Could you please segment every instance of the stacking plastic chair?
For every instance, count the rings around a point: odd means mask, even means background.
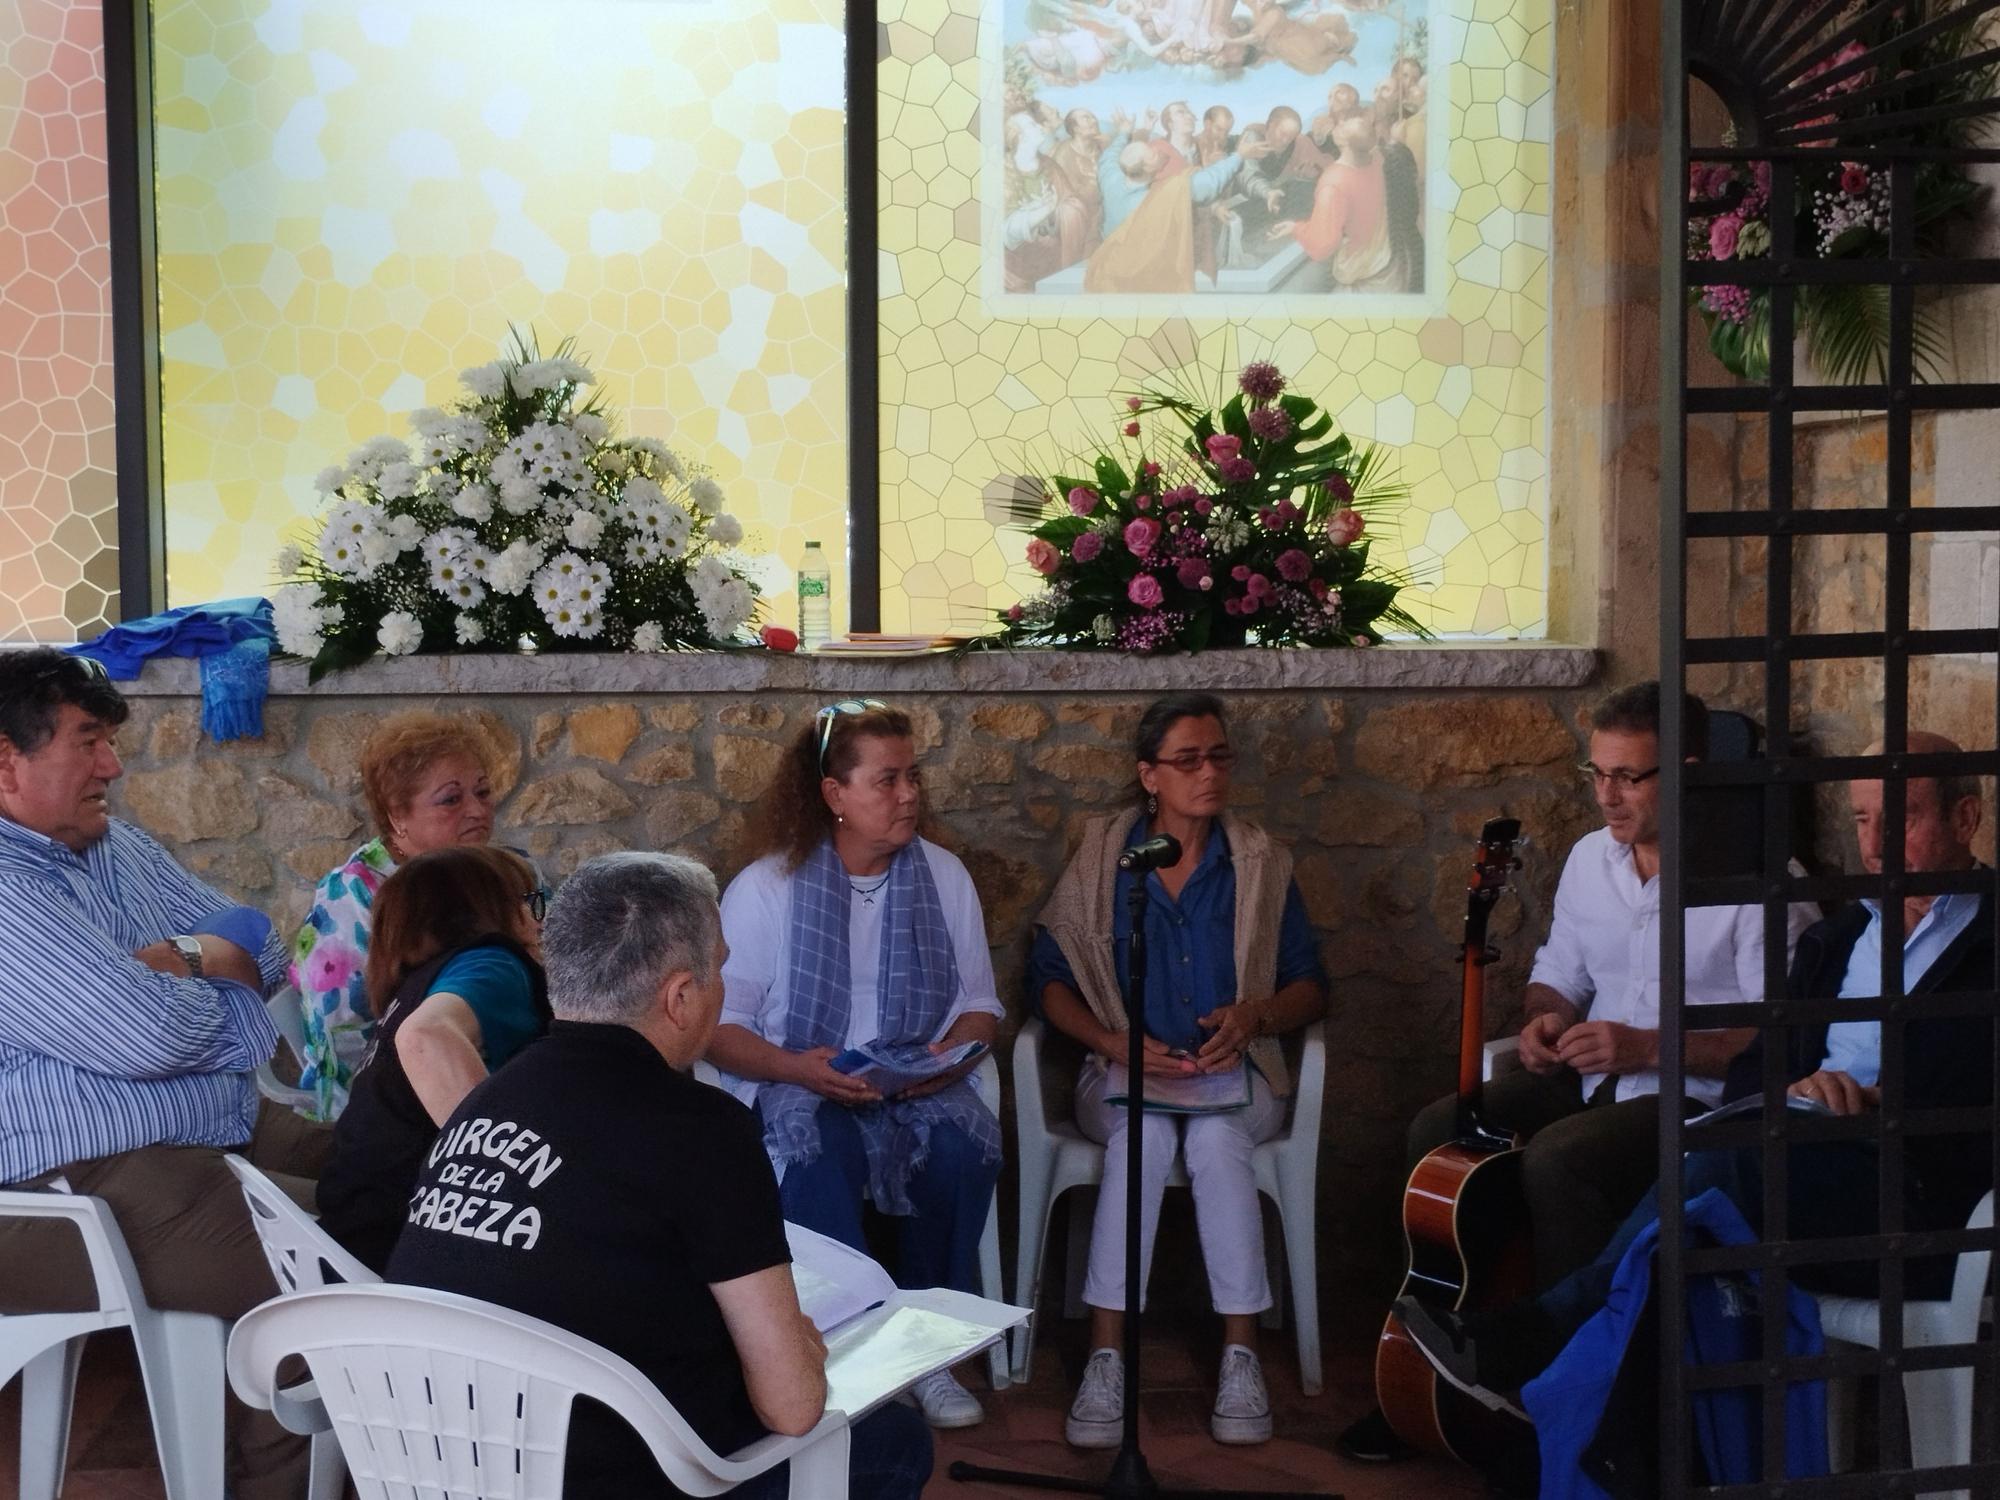
[[[249,1406],[282,1410],[289,1396],[275,1385],[279,1363],[296,1354],[308,1364],[362,1500],[445,1494],[456,1500],[560,1500],[571,1409],[578,1396],[599,1402],[632,1426],[674,1486],[694,1496],[718,1495],[788,1460],[791,1496],[799,1500],[842,1500],[848,1493],[849,1421],[832,1411],[803,1437],[768,1436],[727,1458],[710,1449],[640,1370],[620,1356],[541,1320],[466,1297],[424,1288],[384,1284],[334,1287],[285,1295],[240,1318],[228,1344],[230,1386]]]
[[[1903,1375],[1912,1464],[1918,1469],[1966,1464],[1971,1461],[1974,1385],[1973,1367],[1910,1371]],[[1949,1300],[1905,1301],[1903,1343],[1906,1348],[1975,1343],[1987,1294],[1990,1252],[1970,1249],[1959,1254]],[[1876,1300],[1828,1294],[1817,1297],[1823,1333],[1829,1341],[1880,1348],[1880,1304]],[[1829,1446],[1839,1462],[1851,1452],[1845,1399],[1830,1401]],[[1989,1191],[1975,1207],[1966,1227],[1974,1230],[1993,1227],[1994,1194]],[[1966,1495],[1966,1490],[1932,1492],[1936,1495]]]
[[[996,1194],[982,1233],[980,1248],[981,1295],[992,1300],[1004,1300],[999,1231],[998,1198]],[[1001,1117],[1001,1085],[995,1056],[990,1052],[983,1057],[971,1076],[976,1092],[997,1120]],[[1006,1343],[1004,1339],[988,1352],[989,1382],[994,1391],[1006,1390],[1010,1383],[1010,1369]],[[700,1081],[716,1087],[723,1087],[718,1070],[704,1059],[694,1063],[694,1076]]]
[[[301,1069],[304,1065],[305,1047],[301,995],[297,989],[287,986],[266,999],[266,1008],[282,1039]],[[310,1112],[318,1107],[318,1098],[314,1092],[280,1082],[274,1070],[270,1058],[257,1066],[254,1075],[259,1094],[277,1104],[296,1110]]]
[[[1252,1160],[1258,1190],[1277,1205],[1291,1291],[1302,1389],[1308,1396],[1321,1392],[1322,1376],[1317,1287],[1316,1182],[1325,1078],[1325,1025],[1317,1021],[1303,1030],[1290,1118],[1280,1135],[1255,1147]],[[1019,1197],[1015,1292],[1018,1304],[1036,1309],[1049,1221],[1059,1198],[1069,1189],[1101,1183],[1105,1147],[1086,1138],[1075,1124],[1069,1099],[1044,1094],[1042,1056],[1048,1033],[1042,1021],[1032,1017],[1017,1035],[1013,1054]],[[1014,1334],[1013,1379],[1024,1382],[1030,1374],[1036,1315]],[[1072,1267],[1081,1266],[1085,1232],[1071,1225]],[[1184,1163],[1177,1155],[1169,1185],[1187,1186]]]
[[[77,1374],[85,1339],[91,1333],[124,1327],[131,1331],[154,1424],[157,1451],[168,1500],[215,1500],[224,1494],[224,1320],[209,1315],[154,1309],[147,1304],[130,1253],[108,1206],[97,1198],[63,1190],[0,1191],[0,1218],[60,1220],[76,1225],[95,1281],[98,1307],[90,1312],[0,1315],[0,1387],[22,1372],[21,1500],[53,1500],[62,1487]]]

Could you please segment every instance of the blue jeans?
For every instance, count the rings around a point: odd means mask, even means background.
[[[999,1173],[999,1162],[984,1163],[975,1144],[957,1126],[939,1125],[931,1131],[926,1165],[912,1176],[908,1192],[916,1212],[898,1219],[897,1282],[904,1288],[944,1287],[980,1295],[979,1248]],[[788,1166],[780,1188],[784,1217],[867,1254],[862,1211],[869,1174],[858,1121],[850,1109],[830,1101],[820,1104],[815,1117],[821,1136],[821,1154],[809,1164]]]
[[[1788,1238],[1793,1241],[1875,1233],[1879,1221],[1877,1154],[1870,1142],[1806,1142],[1789,1148],[1787,1176]],[[1642,1231],[1659,1218],[1659,1186],[1657,1181],[1593,1261],[1537,1297],[1538,1306],[1567,1333],[1581,1327],[1605,1302],[1623,1256]],[[1763,1186],[1761,1150],[1744,1148],[1691,1152],[1684,1159],[1683,1201],[1690,1200],[1715,1187],[1731,1199],[1752,1229],[1761,1233]],[[1795,1279],[1812,1289],[1875,1296],[1874,1266],[1848,1263],[1822,1263],[1800,1268]],[[1924,1261],[1911,1261],[1910,1294],[1918,1294]]]
[[[873,1497],[877,1500],[918,1500],[934,1468],[931,1430],[916,1409],[893,1402],[881,1407],[850,1429],[849,1492],[854,1497]],[[789,1491],[789,1463],[782,1464],[729,1492],[742,1500],[784,1500]]]

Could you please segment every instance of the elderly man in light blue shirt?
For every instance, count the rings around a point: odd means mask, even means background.
[[[118,1221],[150,1305],[233,1318],[277,1291],[223,1150],[242,1149],[261,1165],[310,1174],[324,1158],[329,1133],[259,1101],[250,1072],[272,1054],[277,1038],[262,995],[283,976],[285,953],[267,918],[232,903],[194,878],[147,834],[109,816],[108,791],[123,770],[113,740],[129,709],[95,662],[49,649],[0,654],[0,1183],[26,1189],[67,1187],[103,1199]],[[0,1312],[66,1310],[96,1306],[92,1279],[73,1233],[51,1220],[0,1220]],[[309,1448],[268,1415],[237,1412],[231,1481],[237,1500],[277,1500],[303,1493]]]

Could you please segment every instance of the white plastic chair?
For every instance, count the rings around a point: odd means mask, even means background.
[[[1255,1147],[1252,1159],[1258,1190],[1277,1204],[1291,1289],[1302,1390],[1311,1396],[1323,1388],[1317,1291],[1316,1184],[1325,1077],[1325,1024],[1317,1021],[1304,1029],[1290,1119],[1281,1135]],[[1015,1288],[1018,1304],[1036,1309],[1049,1221],[1058,1199],[1071,1188],[1100,1183],[1105,1147],[1085,1137],[1075,1123],[1069,1100],[1045,1097],[1041,1064],[1042,1047],[1049,1034],[1040,1019],[1030,1018],[1017,1036],[1013,1052],[1017,1150],[1020,1186]],[[1036,1316],[1014,1334],[1013,1379],[1027,1381],[1031,1366]],[[1072,1266],[1079,1266],[1086,1236],[1072,1226]],[[1169,1184],[1187,1186],[1184,1164],[1177,1155]]]
[[[1516,1034],[1487,1042],[1484,1048],[1482,1070],[1482,1080],[1488,1082],[1506,1074],[1519,1070],[1524,1066],[1518,1057],[1520,1037]]]
[[[1975,1370],[1969,1366],[1905,1372],[1903,1380],[1913,1468],[1921,1469],[1970,1463]],[[1969,1249],[1958,1256],[1949,1300],[1905,1301],[1903,1341],[1906,1348],[1975,1343],[1987,1294],[1990,1251]],[[1877,1300],[1827,1294],[1817,1296],[1823,1333],[1829,1342],[1880,1348],[1880,1304]],[[1840,1462],[1852,1451],[1845,1399],[1829,1401],[1829,1448]],[[1994,1223],[1994,1194],[1989,1191],[1973,1209],[1967,1229],[1989,1229]],[[1967,1496],[1967,1490],[1929,1492],[1934,1496]]]
[[[224,1320],[210,1315],[155,1309],[147,1305],[129,1250],[107,1205],[97,1197],[73,1194],[66,1189],[0,1192],[0,1218],[68,1220],[79,1232],[96,1285],[98,1307],[95,1311],[0,1316],[0,1387],[23,1372],[20,1493],[23,1500],[53,1500],[62,1487],[78,1368],[86,1336],[97,1331],[130,1328],[154,1422],[156,1446],[168,1500],[214,1500],[224,1494]]]
[[[299,1067],[303,1069],[305,1058],[305,1042],[301,994],[295,987],[287,986],[266,998],[266,1010]],[[273,1060],[267,1058],[256,1067],[254,1075],[259,1094],[276,1104],[310,1114],[318,1109],[318,1096],[312,1091],[285,1084],[279,1080],[272,1065]]]
[[[635,1365],[610,1351],[538,1319],[474,1299],[425,1288],[380,1284],[330,1287],[278,1297],[241,1317],[228,1343],[227,1368],[232,1389],[249,1406],[282,1409],[289,1395],[275,1386],[279,1363],[296,1354],[306,1360],[362,1500],[426,1494],[461,1500],[560,1500],[572,1404],[581,1395],[605,1405],[633,1428],[674,1486],[694,1496],[718,1495],[789,1459],[790,1495],[800,1500],[842,1500],[848,1493],[848,1421],[831,1411],[803,1437],[767,1436],[728,1458],[714,1453]]]
[[[998,1197],[996,1192],[982,1233],[979,1253],[982,1297],[998,1301],[1005,1300],[999,1236]],[[1001,1107],[1001,1084],[994,1054],[990,1051],[983,1057],[971,1076],[975,1090],[998,1121]],[[1010,1383],[1010,1369],[1005,1340],[988,1351],[989,1382],[992,1390],[1006,1390]],[[694,1063],[693,1072],[697,1080],[718,1088],[724,1087],[720,1072],[710,1063],[702,1058]]]

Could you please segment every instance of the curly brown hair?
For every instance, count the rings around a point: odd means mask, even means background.
[[[491,778],[493,768],[484,744],[464,720],[428,711],[415,710],[393,716],[378,727],[365,744],[359,761],[359,772],[375,831],[386,840],[391,834],[393,817],[410,806],[426,773],[438,760],[457,755],[472,757]]]
[[[820,788],[824,776],[845,782],[859,761],[863,739],[912,739],[913,733],[910,716],[898,710],[877,705],[860,712],[834,712],[823,758],[820,743],[823,719],[817,714],[792,741],[772,780],[759,799],[758,810],[745,835],[742,853],[746,863],[776,852],[784,854],[786,870],[796,870],[832,833],[836,822]]]
[[[444,951],[492,934],[512,937],[522,900],[536,888],[535,872],[522,857],[491,845],[451,846],[417,856],[398,867],[374,897],[366,971],[366,990],[373,1015],[382,1017],[406,975]]]

